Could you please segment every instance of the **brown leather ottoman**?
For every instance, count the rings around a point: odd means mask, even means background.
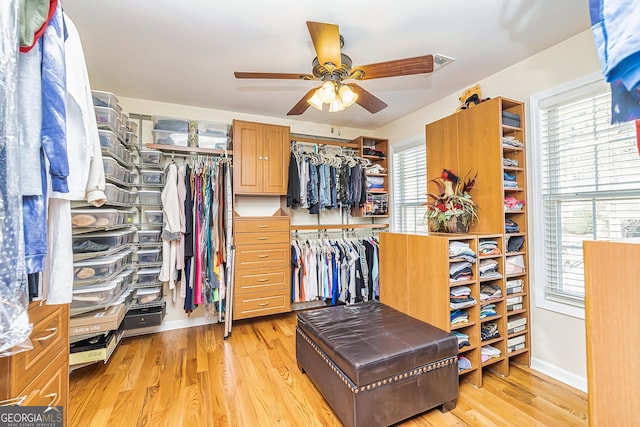
[[[346,306],[337,306],[312,310],[299,313],[296,340],[296,355],[299,368],[308,375],[345,426],[379,426],[392,424],[438,406],[445,412],[455,407],[458,391],[457,356],[458,350],[457,339],[447,332],[411,317],[379,302],[374,301]]]

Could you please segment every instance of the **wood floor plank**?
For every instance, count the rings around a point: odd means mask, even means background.
[[[295,353],[296,315],[291,313],[233,323],[232,335],[224,340],[222,324],[204,326],[124,339],[107,365],[91,365],[73,372],[70,377],[70,426],[89,426],[230,427],[297,426],[310,427],[341,426],[340,422],[308,376],[298,370]],[[587,395],[528,368],[512,365],[508,378],[487,371],[484,375],[482,389],[462,381],[456,408],[446,414],[434,409],[397,425],[404,426],[431,427],[519,426],[587,426]]]

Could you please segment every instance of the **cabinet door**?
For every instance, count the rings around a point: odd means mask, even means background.
[[[289,154],[289,128],[280,126],[268,125],[263,125],[263,157],[262,161],[263,175],[263,194],[287,195]]]
[[[458,115],[455,114],[426,125],[426,150],[427,172],[427,180],[433,179],[440,175],[443,169],[451,169],[459,173],[459,153],[458,130]],[[428,190],[433,191],[433,187],[429,186]]]
[[[254,123],[235,121],[233,129],[234,158],[233,179],[234,193],[257,194],[262,192],[262,151],[261,128],[260,124]]]

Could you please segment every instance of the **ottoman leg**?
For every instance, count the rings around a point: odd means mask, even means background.
[[[445,413],[455,408],[457,399],[452,399],[454,400],[451,400],[442,404],[439,408],[442,413]]]
[[[301,361],[297,361],[297,364],[298,368],[301,372],[301,373],[305,374],[306,373],[300,362]]]

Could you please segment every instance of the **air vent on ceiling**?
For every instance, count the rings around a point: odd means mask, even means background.
[[[433,54],[434,69],[439,69],[454,61],[454,58],[449,57],[439,54]]]

